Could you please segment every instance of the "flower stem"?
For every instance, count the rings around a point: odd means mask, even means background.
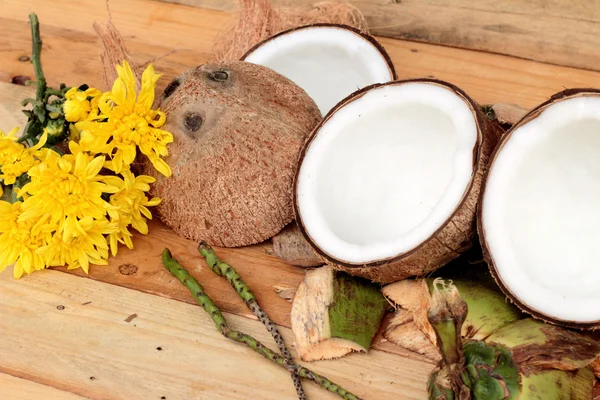
[[[47,97],[47,83],[42,69],[41,62],[42,41],[40,34],[40,29],[38,17],[35,13],[30,13],[29,18],[31,27],[32,49],[32,62],[36,78],[36,99],[25,99],[22,103],[23,106],[32,103],[32,110],[24,112],[28,115],[28,121],[22,134],[18,141],[20,143],[25,142],[30,145],[35,142],[43,130],[44,124],[47,119],[46,105]]]
[[[36,78],[36,101],[43,101],[46,91],[47,85],[41,64],[41,58],[42,42],[40,34],[38,17],[35,13],[31,13],[29,16],[31,26],[32,44],[32,62]]]
[[[241,332],[232,330],[228,327],[227,322],[220,310],[205,292],[202,286],[189,274],[187,270],[180,265],[177,260],[173,258],[168,248],[165,248],[162,254],[162,263],[168,271],[188,288],[198,303],[211,318],[219,332],[224,336],[239,343],[242,343],[255,352],[290,372],[306,379],[313,381],[324,389],[336,394],[345,400],[362,400],[358,397],[326,378],[292,362],[291,364],[281,355],[273,351],[251,336]]]
[[[219,259],[212,247],[203,241],[198,245],[198,250],[205,259],[207,263],[216,274],[225,277],[256,317],[260,320],[271,334],[286,362],[290,364],[294,363],[291,355],[277,327],[259,305],[255,297],[247,285],[233,267]],[[292,378],[299,400],[306,400],[306,396],[300,380],[296,374],[292,374]]]

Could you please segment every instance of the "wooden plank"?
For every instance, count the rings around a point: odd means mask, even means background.
[[[481,103],[511,102],[529,108],[538,104],[563,88],[596,86],[600,80],[600,73],[539,63],[505,56],[400,40],[382,39],[383,44],[389,52],[401,78],[432,76],[455,83]],[[0,36],[6,39],[0,44],[0,79],[6,82],[14,75],[34,75],[30,63],[18,61],[19,57],[30,54],[30,43],[27,13],[34,9],[40,14],[44,44],[43,62],[50,84],[55,85],[59,83],[101,85],[101,77],[98,71],[100,46],[92,28],[93,21],[105,16],[104,1],[82,0],[74,5],[66,0],[22,2],[15,0],[5,0],[0,21]],[[158,84],[162,89],[174,76],[209,59],[213,40],[230,20],[230,16],[225,13],[167,3],[136,0],[122,0],[111,3],[113,19],[125,37],[126,42],[136,60],[143,62],[166,54],[173,49],[182,50],[155,62],[158,71],[165,74]]]
[[[4,83],[0,82],[0,129],[7,133],[16,126],[24,127],[27,120],[27,118],[23,112],[20,103],[21,100],[35,95],[35,89],[18,85]]]
[[[171,276],[161,264],[161,254],[164,248],[168,247],[174,256],[188,269],[205,288],[208,293],[222,310],[249,318],[256,319],[224,278],[215,275],[196,250],[196,243],[182,238],[158,221],[153,221],[150,225],[150,235],[136,235],[134,239],[134,251],[121,247],[118,255],[109,259],[109,265],[105,267],[100,266],[91,268],[89,277],[96,280],[194,304],[187,290],[179,281]],[[259,245],[236,249],[215,249],[221,259],[233,265],[253,291],[273,321],[279,325],[290,327],[290,316],[291,304],[277,294],[278,288],[295,289],[304,277],[304,269],[289,266],[267,253],[271,248],[270,242]],[[67,271],[83,276],[83,271]]]
[[[596,0],[554,1],[542,0],[523,1],[513,0],[503,1],[485,0],[476,2],[464,0],[351,0],[349,3],[357,7],[365,16],[373,34],[378,35],[510,55],[548,63],[596,70],[600,70],[600,3]],[[238,0],[165,0],[171,2],[224,11],[237,9]],[[273,0],[274,7],[285,7],[303,10],[310,9],[318,0]]]
[[[223,338],[200,307],[54,271],[31,275],[16,282],[8,271],[0,274],[0,329],[3,338],[0,342],[0,372],[23,378],[92,399],[178,399],[229,400],[253,398],[264,400],[294,399],[295,395],[288,373],[235,343]],[[367,399],[424,399],[427,375],[432,368],[431,364],[402,358],[379,351],[373,351],[368,354],[355,354],[336,361],[312,363],[311,367]],[[270,346],[275,346],[260,322],[226,314],[231,326],[253,335]],[[310,398],[333,399],[338,398],[321,391],[312,384],[306,384]],[[290,329],[281,329],[285,339],[291,344]]]
[[[2,373],[0,373],[0,398],[8,400],[21,400],[44,399],[61,400],[82,400],[86,398],[71,393],[60,390],[34,382]]]

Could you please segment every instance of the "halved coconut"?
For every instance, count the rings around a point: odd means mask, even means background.
[[[600,91],[588,89],[563,91],[530,112],[505,135],[494,155],[485,183],[480,212],[479,227],[482,246],[493,274],[504,293],[526,312],[544,320],[578,328],[600,328],[600,265],[596,252],[600,237]]]
[[[266,66],[287,77],[304,89],[315,101],[324,115],[336,104],[354,91],[375,83],[383,83],[396,79],[395,71],[389,56],[385,50],[374,38],[348,26],[329,24],[315,24],[284,31],[256,45],[241,60]]]
[[[478,105],[456,86],[436,80],[420,79],[377,84],[357,92],[337,105],[315,129],[302,150],[296,178],[294,203],[297,222],[305,237],[314,249],[327,263],[350,273],[386,283],[429,272],[445,264],[470,247],[475,235],[475,211],[485,166],[498,139],[500,129],[483,115]]]

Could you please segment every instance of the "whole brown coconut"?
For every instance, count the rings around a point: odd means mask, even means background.
[[[185,72],[170,83],[161,97],[160,108],[168,115],[164,129],[174,134],[174,141],[169,148],[169,155],[166,159],[174,174],[169,178],[157,175],[149,164],[143,169],[157,178],[153,194],[164,199],[158,207],[158,217],[180,235],[193,240],[204,240],[215,246],[232,247],[243,246],[261,242],[275,235],[293,219],[292,194],[293,177],[300,149],[306,138],[321,118],[318,108],[309,96],[290,80],[265,67],[243,62],[233,62],[220,64],[205,64]]]

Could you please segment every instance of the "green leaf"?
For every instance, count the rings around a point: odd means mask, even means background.
[[[24,107],[28,105],[29,104],[34,104],[36,101],[36,99],[32,98],[27,98],[23,100],[22,100],[20,104]]]
[[[59,105],[50,104],[46,105],[46,110],[50,112],[61,113],[62,111],[62,107]]]
[[[521,377],[517,366],[513,359],[509,349],[499,344],[488,344],[482,341],[468,341],[464,343],[464,353],[467,370],[473,383],[472,389],[475,400],[488,400],[517,399],[521,390]],[[505,395],[505,389],[509,394],[508,398]]]

